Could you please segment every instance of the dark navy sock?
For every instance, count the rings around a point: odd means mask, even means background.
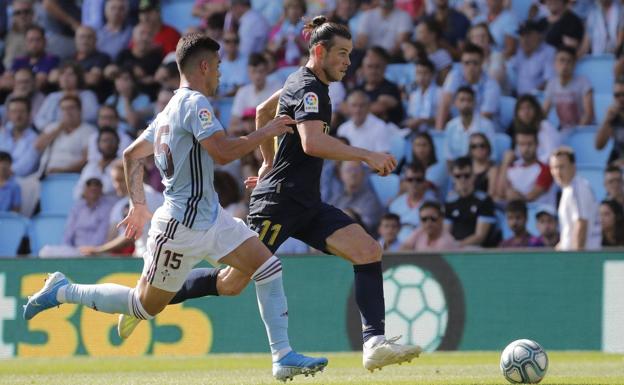
[[[188,299],[196,298],[206,296],[218,296],[217,285],[217,279],[220,269],[216,268],[197,268],[191,270],[182,287],[171,300],[169,304],[175,304],[183,302]]]
[[[381,261],[372,263],[360,265],[354,265],[354,273],[355,299],[360,311],[363,328],[363,340],[366,341],[371,337],[377,335],[385,335],[385,310],[383,292],[383,284],[382,267]]]

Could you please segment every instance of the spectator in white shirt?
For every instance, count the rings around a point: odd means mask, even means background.
[[[231,24],[235,22],[238,23],[238,35],[240,39],[240,53],[245,56],[255,53],[262,52],[265,48],[269,37],[270,27],[265,18],[258,12],[251,8],[251,0],[231,0],[230,3],[231,4],[230,13],[226,19],[226,30],[231,29]]]
[[[391,124],[387,124],[381,119],[370,113],[370,99],[362,90],[356,90],[351,93],[347,99],[347,107],[350,119],[338,127],[337,135],[346,138],[352,146],[363,148],[370,151],[383,152],[389,151],[392,137],[396,134],[397,128]]]
[[[408,127],[413,131],[426,131],[434,128],[435,121],[435,117],[441,92],[440,88],[433,82],[434,74],[434,64],[429,60],[424,58],[416,62],[415,68],[417,89],[410,93],[409,98],[407,112],[408,118],[403,122],[402,126]]]
[[[268,80],[267,76],[269,73],[269,66],[265,57],[261,54],[253,54],[249,56],[248,65],[248,76],[252,83],[239,88],[234,98],[231,113],[230,127],[238,127],[244,111],[250,108],[255,109],[259,104],[267,99],[276,91],[281,88],[282,84],[279,80]]]
[[[364,12],[360,19],[358,34],[355,40],[355,47],[359,49],[364,49],[376,46],[383,47],[391,57],[398,57],[401,52],[400,48],[402,42],[409,40],[410,35],[412,28],[412,23],[410,15],[394,6],[394,0],[381,0],[377,7]]]
[[[578,250],[594,250],[601,248],[601,229],[599,218],[598,204],[588,181],[584,178],[576,174],[575,157],[573,150],[568,147],[560,147],[550,156],[550,170],[554,180],[562,189],[561,199],[559,204],[558,213],[561,231],[561,237],[556,249],[561,251]]]

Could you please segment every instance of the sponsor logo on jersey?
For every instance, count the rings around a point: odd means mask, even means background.
[[[213,118],[212,114],[208,109],[204,108],[204,109],[199,110],[198,115],[202,128],[207,128],[213,125]]]
[[[318,96],[313,92],[309,92],[305,94],[304,95],[303,99],[304,107],[304,111],[307,112],[319,112],[319,103]]]

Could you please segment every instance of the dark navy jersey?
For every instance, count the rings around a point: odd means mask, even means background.
[[[272,170],[260,181],[254,192],[259,194],[268,191],[272,191],[282,194],[287,194],[306,206],[310,206],[320,202],[320,177],[324,159],[307,155],[303,150],[300,135],[295,127],[293,134],[284,134],[277,138],[277,149]],[[328,89],[328,85],[319,80],[313,72],[307,67],[302,67],[289,76],[283,87],[279,101],[278,114],[290,116],[299,123],[306,121],[321,120],[324,124],[324,131],[328,134],[332,111]]]

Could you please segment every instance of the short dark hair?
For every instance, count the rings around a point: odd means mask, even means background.
[[[482,48],[472,43],[468,42],[469,43],[466,43],[462,51],[462,55],[465,54],[477,54],[482,58],[484,58],[484,52]]]
[[[304,36],[309,36],[308,45],[309,50],[315,45],[321,43],[328,51],[333,46],[333,38],[336,36],[351,40],[352,38],[351,34],[347,26],[333,22],[329,22],[325,16],[316,16],[310,22],[305,25],[303,30]]]
[[[470,157],[466,156],[456,158],[452,163],[452,165],[451,169],[458,168],[463,168],[470,167],[472,170],[472,161]]]
[[[77,95],[71,94],[64,94],[60,100],[59,103],[59,107],[62,102],[69,100],[69,101],[73,101],[77,105],[79,109],[82,109],[82,104],[80,99]]]
[[[514,139],[519,135],[523,135],[532,136],[534,139],[536,144],[538,144],[538,131],[526,128],[524,129],[519,129],[514,132]]]
[[[30,112],[31,108],[31,102],[28,98],[20,96],[12,96],[7,102],[7,106],[13,103],[20,103],[24,104],[29,112]]]
[[[384,60],[385,64],[390,62],[390,57],[388,53],[383,47],[379,46],[375,46],[368,48],[366,51],[366,56],[370,53],[376,55]]]
[[[120,142],[120,138],[118,133],[114,128],[105,126],[100,128],[99,128],[98,132],[97,141],[98,142],[104,134],[110,134],[114,136],[118,145]]]
[[[26,34],[32,30],[36,30],[37,31],[45,38],[45,29],[40,26],[36,24],[31,24],[26,30]]]
[[[443,214],[443,209],[440,203],[433,201],[429,200],[427,201],[426,201],[421,205],[419,209],[419,213],[428,208],[430,208],[436,210],[439,214]]]
[[[0,162],[7,162],[12,163],[12,158],[9,152],[0,151]]]
[[[262,65],[268,65],[269,64],[267,60],[262,53],[251,53],[248,59],[248,66],[252,67],[256,67]]]
[[[576,49],[567,45],[561,44],[561,45],[557,47],[556,53],[558,54],[561,53],[565,53],[569,55],[575,60],[576,60],[576,56],[577,52]]]
[[[435,65],[427,58],[423,57],[418,59],[415,64],[417,66],[422,66],[428,68],[432,73],[435,72]]]
[[[414,159],[411,163],[407,164],[405,168],[406,172],[408,170],[412,171],[412,173],[419,173],[425,175],[426,171],[426,167],[424,166],[422,162],[417,159]]]
[[[563,156],[567,157],[571,164],[575,164],[575,155],[574,151],[571,147],[565,146],[560,146],[553,151],[550,157],[558,157]]]
[[[400,218],[397,214],[393,213],[387,213],[382,216],[381,221],[382,221],[386,220],[395,221],[400,224]]]
[[[621,175],[623,175],[624,174],[621,168],[615,165],[615,164],[611,164],[607,166],[604,172],[607,173],[613,172],[618,173]]]
[[[466,93],[470,95],[473,99],[476,97],[475,91],[469,86],[462,86],[458,88],[456,92],[455,97],[459,96],[460,93]]]
[[[527,206],[525,202],[521,200],[513,200],[508,203],[506,208],[505,211],[507,213],[518,213],[522,214],[526,219],[527,215]]]
[[[438,39],[442,36],[443,30],[443,29],[439,22],[437,21],[433,18],[426,18],[419,22],[428,28],[428,30],[435,35],[436,39]]]
[[[191,33],[181,37],[176,47],[176,61],[181,72],[182,72],[187,65],[189,61],[193,59],[197,54],[206,52],[207,51],[214,53],[218,52],[220,48],[220,44],[205,34],[199,33]]]

